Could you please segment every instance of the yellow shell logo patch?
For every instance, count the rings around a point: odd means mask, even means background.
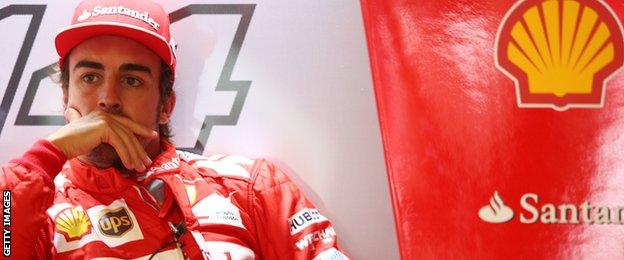
[[[185,185],[185,189],[189,200],[190,205],[194,205],[195,201],[196,203],[197,196],[197,192],[196,188],[194,184],[183,184]]]
[[[85,212],[81,210],[74,208],[67,208],[58,214],[55,219],[55,225],[56,229],[62,233],[65,237],[67,241],[78,240],[84,235],[90,233],[91,229],[91,223]]]
[[[572,107],[599,108],[603,107],[606,81],[624,65],[624,48],[622,26],[617,17],[607,4],[599,0],[526,0],[517,2],[506,15],[498,31],[495,56],[498,68],[515,81],[518,107],[547,107],[562,111]]]

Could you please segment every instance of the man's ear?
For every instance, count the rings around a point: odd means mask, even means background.
[[[176,95],[174,91],[173,90],[167,99],[163,104],[161,108],[160,115],[158,122],[160,124],[165,124],[169,123],[172,113],[176,103]]]

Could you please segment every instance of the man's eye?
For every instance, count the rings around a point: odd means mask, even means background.
[[[84,76],[83,76],[82,80],[84,81],[82,82],[90,83],[90,84],[94,83],[98,80],[98,76],[93,74],[88,74]]]
[[[124,84],[132,87],[136,87],[141,85],[141,81],[139,79],[132,77],[125,77],[123,80],[123,82]]]

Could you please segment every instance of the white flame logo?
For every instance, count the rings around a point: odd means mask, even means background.
[[[512,219],[514,214],[513,210],[505,205],[503,201],[499,195],[497,191],[495,191],[493,196],[490,200],[490,204],[483,207],[479,210],[478,214],[480,218],[484,221],[492,223],[503,223],[508,221]]]
[[[80,22],[81,22],[91,17],[91,13],[89,11],[85,10],[83,10],[83,13],[76,19]]]

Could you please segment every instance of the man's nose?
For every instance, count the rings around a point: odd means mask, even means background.
[[[106,84],[103,85],[101,89],[98,102],[98,108],[106,112],[111,113],[116,113],[120,112],[121,107],[121,103],[119,90],[119,86],[115,80],[107,80]]]

